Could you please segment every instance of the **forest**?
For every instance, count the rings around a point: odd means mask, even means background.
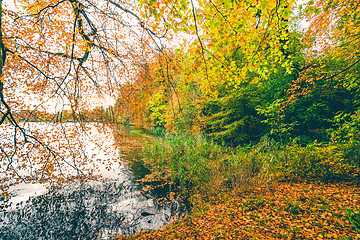
[[[132,1],[104,0],[100,1],[86,0],[15,0],[13,5],[8,1],[1,1],[0,128],[13,128],[12,143],[1,146],[0,158],[2,178],[0,185],[5,199],[10,179],[23,180],[13,162],[23,162],[22,168],[29,167],[32,149],[40,149],[36,158],[42,173],[41,181],[65,182],[66,176],[56,177],[50,165],[60,165],[61,153],[39,135],[27,130],[22,121],[52,122],[101,122],[106,125],[124,125],[146,130],[148,134],[139,138],[140,160],[151,172],[142,181],[151,192],[158,188],[157,183],[168,190],[165,201],[183,200],[190,210],[188,214],[174,223],[155,231],[144,231],[135,235],[117,237],[133,239],[360,239],[360,2],[356,0],[313,0],[307,1],[285,0],[146,0]],[[29,152],[18,159],[14,155],[25,150]],[[89,176],[79,163],[76,168]],[[27,181],[40,181],[35,177],[29,177]],[[123,153],[132,156],[131,150]]]

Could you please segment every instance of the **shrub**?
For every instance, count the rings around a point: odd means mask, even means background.
[[[338,180],[347,180],[356,179],[360,172],[358,167],[350,163],[348,159],[345,158],[345,154],[339,145],[315,143],[303,147],[296,144],[290,145],[286,148],[289,152],[290,156],[288,171],[288,176],[296,176],[306,178],[319,179],[327,181]]]

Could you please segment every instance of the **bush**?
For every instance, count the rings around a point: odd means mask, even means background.
[[[265,138],[257,145],[251,146],[239,147],[235,149],[225,147],[208,140],[203,135],[192,135],[184,133],[171,134],[167,133],[163,137],[157,138],[153,138],[151,143],[145,145],[143,153],[143,159],[152,172],[159,177],[178,184],[184,191],[188,191],[189,188],[209,194],[214,194],[222,191],[228,188],[233,188],[241,186],[255,178],[258,181],[267,181],[274,178],[275,172],[279,170],[277,166],[279,162],[285,157],[278,152],[279,145],[269,139]]]
[[[360,168],[360,142],[358,141],[351,141],[353,142],[348,142],[350,143],[340,145],[341,148],[344,153],[344,157],[348,160],[350,164],[356,166]]]
[[[170,178],[168,180],[180,184],[183,188],[187,188],[191,186],[205,186],[210,183],[216,173],[218,166],[217,162],[222,160],[224,154],[223,149],[214,143],[206,140],[202,135],[192,135],[184,133],[175,133],[177,134],[166,133],[163,137],[157,138],[152,138],[152,142],[145,145],[142,157],[147,165],[152,169],[154,173],[162,177]]]
[[[287,176],[291,177],[295,176],[303,178],[321,179],[325,181],[340,180],[349,180],[356,179],[360,172],[359,168],[351,163],[346,157],[343,150],[339,145],[314,143],[303,147],[296,144],[290,145],[287,147],[290,157],[290,159]]]
[[[360,167],[360,111],[356,111],[355,113],[351,114],[347,114],[341,113],[336,116],[335,119],[336,124],[335,129],[330,129],[328,132],[330,133],[332,141],[340,147],[343,152],[346,159],[349,160],[350,164]]]
[[[284,179],[288,180],[309,179],[316,179],[325,181],[344,180],[354,180],[360,176],[360,168],[352,164],[352,160],[346,159],[346,154],[339,145],[314,143],[303,147],[294,141],[288,145],[284,145],[265,136],[257,145],[240,146],[234,149],[222,146],[208,140],[203,135],[192,135],[185,133],[179,133],[173,134],[167,133],[161,137],[153,138],[151,143],[146,144],[143,153],[143,160],[156,177],[175,184],[184,192],[195,191],[210,195],[218,193],[230,188],[237,188],[254,181],[266,183],[276,180]]]

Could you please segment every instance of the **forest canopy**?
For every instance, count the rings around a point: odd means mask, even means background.
[[[140,126],[164,127],[169,130],[182,130],[206,133],[209,137],[234,145],[258,141],[261,137],[266,135],[279,140],[299,137],[306,142],[314,140],[328,140],[346,122],[358,115],[358,70],[359,66],[358,37],[358,3],[354,1],[311,1],[302,4],[293,1],[199,1],[196,7],[192,1],[185,7],[181,8],[178,13],[187,24],[181,27],[195,39],[190,43],[186,42],[176,49],[168,48],[155,58],[148,59],[143,65],[134,81],[125,85],[117,101],[118,106],[128,105],[128,109],[135,110],[126,113]],[[151,10],[152,1],[147,4]]]

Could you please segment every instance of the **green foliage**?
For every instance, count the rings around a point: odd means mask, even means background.
[[[161,93],[155,93],[150,99],[148,102],[149,116],[149,120],[151,125],[157,127],[163,127],[166,123],[166,121],[164,117],[164,114],[166,106],[166,101],[163,94]]]
[[[360,173],[360,168],[352,163],[351,160],[347,159],[342,149],[339,145],[314,143],[303,147],[295,143],[294,143],[286,147],[286,151],[288,152],[289,156],[288,166],[286,168],[286,176],[292,178],[296,177],[315,179],[320,179],[325,181],[344,180],[356,180]]]
[[[185,131],[183,130],[194,132],[199,132],[200,124],[203,120],[200,116],[201,112],[201,107],[200,102],[201,98],[201,94],[199,90],[199,86],[193,81],[182,81],[178,83],[177,98],[177,102],[178,108],[176,113],[174,117],[168,122],[167,127],[176,131]]]
[[[355,229],[358,234],[360,234],[360,211],[359,209],[355,210],[349,209],[351,208],[346,208],[345,211],[349,220],[351,224]]]
[[[153,79],[157,81],[145,103],[149,125],[179,132],[184,130],[201,135],[171,134],[159,134],[153,145],[147,147],[147,161],[158,172],[166,175],[166,171],[171,172],[171,179],[183,185],[199,186],[203,183],[216,186],[235,186],[251,178],[268,179],[285,177],[292,179],[297,177],[330,180],[347,180],[354,179],[358,176],[360,164],[360,118],[357,110],[360,102],[359,95],[359,73],[356,62],[357,57],[348,57],[340,53],[325,42],[322,46],[315,37],[323,33],[310,28],[309,32],[302,32],[290,18],[292,9],[289,2],[264,1],[260,3],[238,2],[229,1],[212,3],[199,1],[200,8],[193,8],[195,15],[202,15],[203,21],[197,23],[201,33],[196,29],[198,39],[188,46],[185,42],[174,53],[164,56],[158,68],[149,68],[145,80]],[[302,10],[296,21],[300,21],[304,14],[314,13],[314,26],[322,30],[328,17],[334,15],[326,13],[332,8],[317,8],[318,4],[326,6],[325,1],[318,1],[313,8],[309,5]],[[186,2],[180,1],[178,6],[180,11],[176,17],[187,16],[186,20],[194,18],[185,6]],[[150,16],[156,4],[154,1],[145,1]],[[186,26],[187,33],[195,33],[193,23]],[[334,45],[347,41],[334,35]],[[173,19],[168,21],[174,30],[176,24]],[[161,11],[155,11],[152,15],[161,16]],[[180,29],[184,28],[185,21],[178,24]],[[345,45],[338,48],[348,51]],[[278,15],[275,19],[273,9]]]
[[[299,203],[289,200],[288,202],[288,206],[286,210],[290,212],[291,214],[295,215],[299,214],[303,211],[299,204]]]
[[[156,176],[175,183],[179,185],[183,191],[198,191],[209,194],[214,194],[229,188],[236,188],[254,180],[264,182],[280,179],[298,180],[298,178],[317,179],[325,181],[356,180],[360,175],[360,168],[347,158],[343,150],[339,145],[314,143],[303,147],[295,142],[284,145],[267,137],[262,138],[257,144],[232,148],[225,147],[208,140],[201,135],[192,135],[185,133],[165,133],[162,137],[152,138],[152,142],[146,145],[142,156],[143,160]]]
[[[206,124],[205,132],[216,139],[228,144],[235,145],[258,141],[263,136],[268,135],[277,140],[281,138],[288,138],[298,124],[297,119],[290,118],[286,118],[284,110],[284,103],[289,95],[286,92],[293,80],[297,78],[299,72],[295,71],[289,72],[285,66],[274,65],[267,65],[265,70],[267,71],[266,77],[262,76],[254,72],[248,72],[244,81],[236,85],[235,89],[228,85],[219,85],[217,89],[219,94],[216,98],[212,98],[206,102],[203,111],[206,118]],[[301,52],[302,48],[299,44],[300,40],[300,35],[297,31],[289,32],[289,37],[286,43],[288,47],[282,50],[284,54],[293,56],[291,65],[297,69],[303,60],[304,56]],[[232,54],[230,59],[234,60],[237,66],[241,67],[244,63],[244,59],[240,50]],[[268,63],[272,60],[265,57],[264,62]],[[231,78],[237,78],[234,73]],[[293,113],[289,112],[290,117]]]
[[[155,127],[147,131],[147,133],[153,136],[160,137],[160,136],[164,136],[166,133],[165,129],[161,127]]]
[[[242,91],[236,91],[232,93],[230,92],[224,96],[207,102],[204,108],[205,121],[206,125],[204,131],[210,136],[219,142],[222,142],[236,146],[242,143],[247,143],[258,140],[262,133],[261,121],[255,110],[256,100],[250,94],[242,93]]]
[[[333,127],[334,118],[339,111],[352,112],[356,109],[354,102],[356,98],[353,91],[348,90],[341,86],[334,84],[330,81],[319,81],[307,95],[300,98],[283,112],[284,116],[283,121],[288,123],[297,122],[297,125],[294,129],[293,137],[301,135],[310,137],[312,140],[317,139],[321,141],[328,140],[328,136],[325,130]]]
[[[199,187],[203,184],[208,184],[213,176],[215,166],[213,164],[221,159],[224,152],[219,146],[212,142],[207,141],[203,136],[199,135],[194,136],[184,133],[170,134],[172,133],[166,133],[163,137],[154,139],[153,143],[144,147],[143,157],[152,170],[163,177],[170,171],[170,180],[179,184],[184,187],[194,186]]]
[[[270,136],[280,139],[287,138],[285,137],[290,137],[290,135],[294,128],[297,124],[297,122],[288,123],[284,123],[281,114],[282,114],[281,109],[281,104],[280,100],[276,100],[268,106],[263,108],[259,107],[256,108],[257,112],[265,118],[262,122],[266,124],[270,127],[270,133],[269,131]]]
[[[358,110],[353,114],[349,114],[341,113],[335,116],[335,120],[336,124],[334,129],[329,129],[329,131],[331,138],[335,143],[339,144],[340,148],[343,150],[345,158],[349,159],[351,163],[359,167],[360,167],[360,111]]]
[[[192,135],[184,133],[180,133],[174,134],[166,133],[163,137],[153,138],[151,144],[146,144],[142,156],[144,161],[148,166],[157,176],[179,184],[183,191],[193,190],[211,194],[220,192],[229,188],[240,186],[249,181],[256,176],[259,179],[270,179],[274,176],[277,169],[278,160],[276,156],[279,145],[269,139],[264,139],[258,144],[250,147],[240,147],[233,149],[222,146],[208,140],[201,135]]]
[[[335,126],[336,128],[335,130],[331,130],[329,131],[334,142],[355,142],[360,140],[360,110],[359,110],[352,114],[340,113],[335,116],[334,120],[336,124]]]

